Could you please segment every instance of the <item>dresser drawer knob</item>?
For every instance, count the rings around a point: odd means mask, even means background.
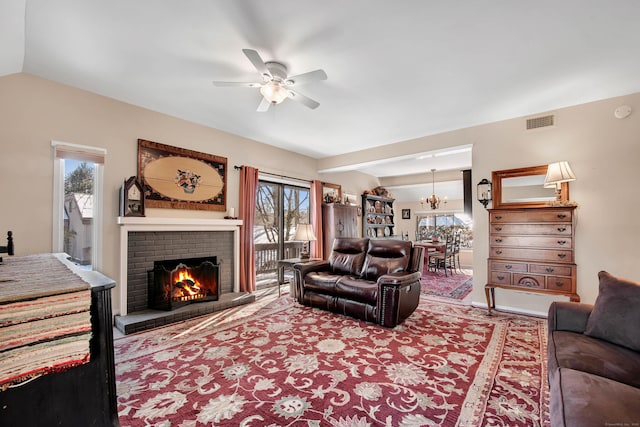
[[[547,269],[546,267],[546,272],[551,273],[554,271],[554,268],[552,268],[548,267]]]
[[[565,240],[559,240],[556,242],[560,245],[563,245],[567,243],[567,241]]]
[[[563,232],[567,230],[567,228],[563,226],[562,227],[558,227],[557,229],[559,232]]]
[[[494,217],[498,220],[502,219],[502,216],[501,215],[497,215]]]
[[[505,265],[505,268],[508,270],[512,269],[514,267],[511,265]]]
[[[556,216],[560,219],[563,219],[567,217],[567,215],[565,214],[559,214]]]
[[[562,253],[559,253],[557,256],[562,259],[566,257],[566,254]]]
[[[555,284],[556,286],[561,287],[562,287],[563,283],[558,281],[556,281]]]
[[[502,227],[495,227],[496,232],[497,231],[501,231],[502,229]]]
[[[498,243],[501,243],[503,240],[499,238],[494,240],[496,241],[494,242]]]
[[[505,276],[497,276],[497,278],[501,281],[505,279]]]
[[[502,252],[501,250],[497,250],[496,253],[497,254],[499,255],[503,253]]]

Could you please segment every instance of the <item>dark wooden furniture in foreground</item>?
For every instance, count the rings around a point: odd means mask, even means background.
[[[69,275],[76,274],[91,286],[91,304],[90,309],[92,336],[90,342],[90,362],[68,369],[62,372],[46,374],[12,388],[0,392],[0,426],[27,426],[31,427],[68,426],[119,426],[116,397],[111,297],[111,289],[115,287],[115,282],[98,272],[81,270],[65,260],[66,254],[55,254],[70,268]],[[41,273],[46,277],[46,272]]]
[[[0,253],[6,253],[10,256],[14,256],[14,251],[13,236],[12,231],[8,231],[7,234],[7,246],[0,246]],[[0,263],[4,260],[0,257]]]
[[[576,266],[574,257],[575,207],[551,207],[516,209],[491,209],[489,213],[489,236],[488,283],[484,286],[489,316],[495,305],[495,288],[568,296],[571,301],[579,302],[580,298],[576,291]]]

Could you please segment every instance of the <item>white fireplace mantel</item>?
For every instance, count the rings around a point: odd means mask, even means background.
[[[120,275],[119,279],[120,293],[120,315],[127,315],[127,294],[128,238],[130,232],[180,231],[233,231],[234,249],[234,273],[233,271],[234,282],[233,286],[234,292],[239,292],[239,288],[240,264],[239,260],[240,254],[240,228],[243,220],[211,219],[171,218],[153,217],[117,217],[117,224],[121,226],[120,231]]]

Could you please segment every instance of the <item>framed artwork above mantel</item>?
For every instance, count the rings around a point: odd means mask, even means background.
[[[227,158],[223,157],[172,146],[150,141],[138,139],[138,174],[144,193],[146,207],[199,210],[226,211]]]

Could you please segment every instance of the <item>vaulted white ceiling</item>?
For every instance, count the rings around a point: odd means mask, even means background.
[[[540,0],[533,2],[507,0],[443,1],[421,0],[390,1],[386,0],[97,0],[16,0],[0,2],[0,75],[25,72],[317,158],[332,156],[461,128],[521,116],[640,91],[640,0]],[[244,48],[256,49],[265,61],[276,60],[285,64],[292,75],[322,68],[329,79],[299,87],[299,91],[321,103],[315,111],[289,99],[264,113],[255,112],[261,98],[257,88],[215,88],[211,81],[259,81],[259,74],[242,52]],[[430,167],[419,163],[417,167],[427,172]]]

